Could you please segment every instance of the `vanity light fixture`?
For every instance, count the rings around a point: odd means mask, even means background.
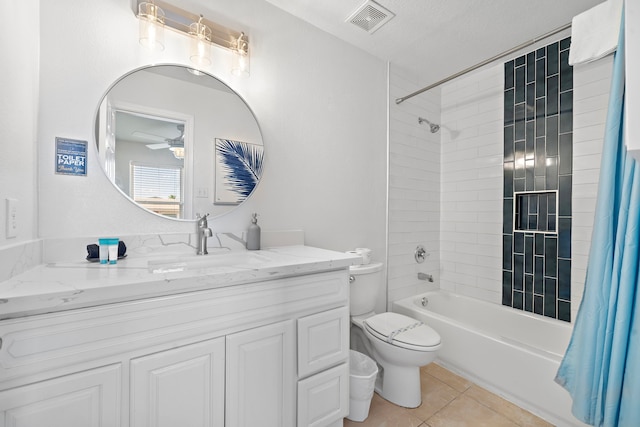
[[[156,34],[155,44],[160,42],[160,47],[164,47],[163,39],[158,39],[160,29],[165,27],[185,34],[191,37],[191,45],[189,55],[194,64],[200,67],[211,65],[211,45],[213,44],[233,52],[231,70],[234,75],[249,76],[249,40],[246,34],[226,27],[208,20],[203,17],[179,8],[163,0],[151,0],[151,2],[142,0],[133,0],[133,11],[140,20],[140,43],[150,46],[149,37],[143,34]],[[149,32],[148,26],[151,22],[156,23],[154,28],[156,32]]]
[[[165,16],[164,11],[153,2],[140,2],[138,5],[139,31],[139,43],[152,50],[164,50],[164,34]]]
[[[203,15],[200,15],[198,21],[190,24],[191,45],[190,54],[190,58],[193,63],[200,66],[206,66],[211,64],[211,29],[206,25],[202,23]]]
[[[242,32],[236,41],[236,46],[234,50],[232,69],[231,71],[233,75],[240,76],[248,76],[250,71],[249,70],[249,58],[248,43],[245,34]]]

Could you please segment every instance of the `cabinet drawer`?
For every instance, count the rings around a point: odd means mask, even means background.
[[[85,371],[0,392],[0,425],[19,427],[47,426],[54,427],[120,426],[121,390],[122,366],[118,364]]]
[[[348,307],[339,308],[300,318],[298,322],[298,376],[302,378],[347,360],[349,352],[349,314]]]
[[[349,375],[348,365],[345,363],[305,379],[298,382],[298,426],[320,427],[332,424],[348,415],[349,391],[348,387]]]

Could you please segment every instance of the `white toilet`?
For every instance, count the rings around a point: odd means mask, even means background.
[[[376,383],[375,390],[385,399],[400,406],[411,408],[417,407],[421,404],[420,367],[428,364],[436,358],[436,353],[442,344],[439,334],[428,326],[410,317],[390,312],[376,314],[374,310],[381,279],[382,263],[372,263],[350,267],[350,311],[352,324],[351,331],[351,348],[366,354],[375,360],[381,368]]]

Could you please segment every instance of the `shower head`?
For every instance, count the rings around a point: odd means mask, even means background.
[[[418,123],[421,124],[424,122],[425,123],[429,124],[431,133],[435,133],[439,131],[440,129],[440,125],[433,123],[432,123],[426,119],[419,117],[418,119]]]

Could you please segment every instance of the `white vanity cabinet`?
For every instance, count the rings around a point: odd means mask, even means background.
[[[337,426],[348,413],[348,274],[345,269],[299,276],[39,315],[0,321],[0,426],[57,427],[117,426],[128,427],[166,427],[180,425],[197,427],[292,426]]]

